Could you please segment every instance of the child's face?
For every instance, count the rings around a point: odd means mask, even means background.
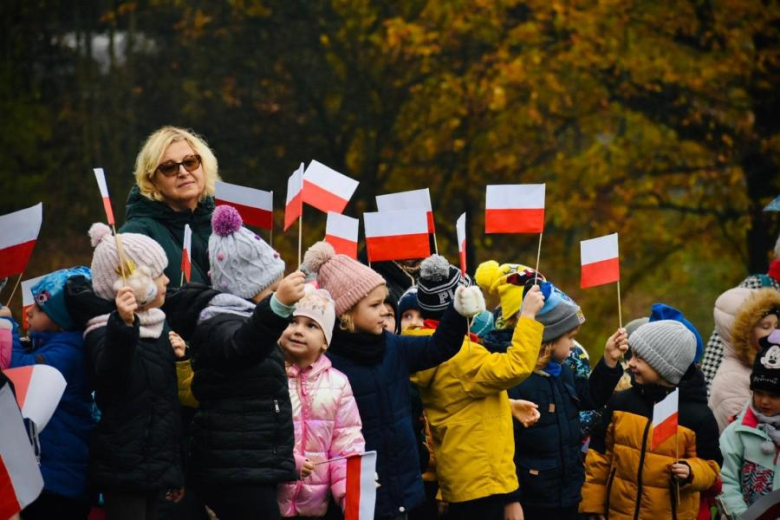
[[[650,366],[647,362],[634,352],[628,363],[628,367],[633,373],[635,381],[639,384],[660,384],[669,385],[652,366]]]
[[[770,417],[780,414],[780,395],[762,390],[753,390],[753,405],[763,415]]]
[[[46,313],[36,302],[27,309],[27,314],[29,329],[32,332],[55,332],[60,330],[60,328]]]
[[[384,301],[387,295],[387,290],[384,284],[373,289],[366,297],[365,297],[356,304],[353,314],[353,320],[356,332],[361,332],[380,335],[383,332],[385,324],[385,320],[383,316],[385,311]]]
[[[317,322],[310,318],[305,316],[295,316],[280,338],[279,343],[288,358],[293,361],[297,362],[301,362],[305,361],[312,362],[316,361],[323,352],[327,349],[327,345],[325,335]]]
[[[160,308],[164,304],[166,295],[167,286],[170,280],[164,273],[162,275],[154,279],[157,291],[157,293],[154,299],[143,306],[138,308],[140,310],[145,310],[155,308]]]
[[[759,340],[771,334],[778,326],[778,317],[774,314],[769,314],[760,320],[753,330],[752,336],[753,346],[756,350],[760,350]]]
[[[572,347],[573,349],[574,344],[573,340],[579,329],[578,328],[565,334],[553,342],[551,356],[551,360],[561,363],[566,360],[570,354]]]
[[[422,317],[421,312],[417,309],[407,309],[401,317],[401,331],[412,329],[418,329],[424,327],[424,321]]]
[[[383,318],[385,322],[383,329],[391,333],[395,333],[396,327],[395,313],[392,307],[389,303],[384,303],[385,311],[383,315]]]

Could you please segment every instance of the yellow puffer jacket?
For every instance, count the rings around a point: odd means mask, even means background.
[[[514,441],[512,417],[506,390],[520,383],[531,374],[537,362],[544,326],[532,319],[520,318],[514,333],[511,346],[505,354],[492,353],[476,342],[465,340],[459,353],[449,360],[435,368],[413,374],[412,381],[419,386],[422,399],[433,437],[437,472],[442,499],[447,502],[461,502],[515,491],[518,487],[514,461]],[[428,335],[434,333],[430,328],[403,332],[409,335]]]

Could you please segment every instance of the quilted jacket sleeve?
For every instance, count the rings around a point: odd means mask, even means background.
[[[346,455],[364,453],[365,449],[365,443],[362,433],[362,424],[357,406],[350,384],[345,377],[344,384],[340,397],[333,432],[333,437],[330,448],[328,458],[342,457]],[[339,460],[331,463],[331,491],[336,502],[343,508],[343,502],[346,491],[346,460]]]
[[[725,506],[727,515],[731,518],[739,518],[747,509],[747,505],[743,497],[741,486],[744,446],[736,430],[738,423],[732,423],[723,433],[720,438],[720,449],[724,457],[721,476],[723,486],[720,501]]]

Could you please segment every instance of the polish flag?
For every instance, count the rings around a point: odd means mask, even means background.
[[[5,384],[0,387],[0,423],[0,518],[10,518],[36,500],[43,488],[43,479],[29,438],[10,385]]]
[[[0,217],[0,279],[22,273],[26,266],[31,255],[39,234],[42,222],[42,204],[40,203],[32,207],[4,215]]]
[[[235,208],[241,216],[244,223],[263,229],[273,229],[273,192],[256,189],[228,183],[216,181],[215,205],[229,205]]]
[[[406,210],[422,210],[427,212],[428,224],[428,233],[435,233],[435,226],[429,188],[376,196],[377,208],[379,212]]]
[[[545,201],[545,184],[522,184],[518,185],[488,185],[486,192],[486,204],[485,233],[542,233],[544,229]]]
[[[332,245],[336,253],[346,255],[353,259],[357,259],[359,220],[334,212],[328,212],[327,216],[325,241]]]
[[[677,388],[664,399],[654,405],[652,422],[653,430],[651,444],[651,450],[655,450],[659,445],[677,433],[678,423],[679,395],[679,390]]]
[[[183,246],[181,268],[181,270],[184,275],[186,282],[190,282],[192,261],[191,255],[192,245],[192,232],[189,224],[185,224]]]
[[[287,187],[287,193],[285,209],[285,213],[284,232],[302,215],[302,195],[303,185],[304,163],[301,163],[298,169],[289,177]]]
[[[43,275],[29,280],[24,280],[21,282],[22,298],[22,325],[25,330],[27,330],[29,325],[28,323],[27,310],[35,303],[32,291],[32,288],[47,275]]]
[[[360,455],[347,458],[346,488],[344,512],[344,520],[374,520],[376,496],[376,461],[377,455],[376,451],[370,451]]]
[[[3,371],[7,378],[13,382],[15,388],[17,403],[23,417],[28,418],[35,423],[39,432],[45,428],[55,411],[65,390],[66,382],[62,374],[55,368],[49,365],[41,364],[26,366],[8,369]]]
[[[325,212],[333,211],[341,214],[360,183],[318,162],[313,159],[303,176],[303,202]]]
[[[618,281],[620,279],[618,239],[618,233],[581,241],[581,288],[587,288]]]
[[[425,258],[430,256],[430,247],[428,229],[428,219],[425,211],[419,210],[405,210],[403,211],[373,212],[364,213],[364,220],[368,258],[370,262]]]
[[[94,168],[93,170],[95,175],[102,199],[109,226],[115,226],[115,221],[114,216],[110,200],[105,176],[103,168]]]
[[[456,220],[456,226],[458,246],[460,261],[462,272],[465,276],[466,270],[466,214],[464,213]]]

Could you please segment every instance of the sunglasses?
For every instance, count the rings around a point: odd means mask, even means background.
[[[159,165],[155,170],[165,176],[170,177],[178,175],[180,166],[184,166],[185,170],[189,172],[194,172],[201,164],[201,157],[198,155],[190,155],[183,158],[182,162],[168,161]]]

